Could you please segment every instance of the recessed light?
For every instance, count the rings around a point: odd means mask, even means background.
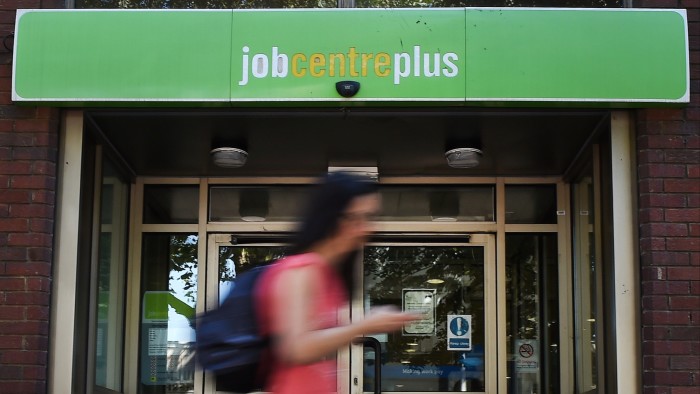
[[[445,152],[445,156],[449,166],[455,168],[470,168],[478,166],[480,163],[482,152],[481,150],[474,148],[455,148],[457,149],[452,149]]]
[[[247,161],[248,154],[245,150],[229,147],[221,147],[210,150],[210,155],[215,165],[224,168],[235,168],[242,167]]]

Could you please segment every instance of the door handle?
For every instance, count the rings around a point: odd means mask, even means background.
[[[365,348],[370,348],[374,351],[375,355],[375,362],[374,367],[375,371],[374,382],[374,394],[381,394],[381,381],[382,383],[381,374],[381,347],[380,343],[376,338],[370,337],[360,337],[354,339],[353,342],[355,344],[361,344]]]

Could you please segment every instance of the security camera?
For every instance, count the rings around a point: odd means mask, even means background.
[[[341,81],[336,83],[336,91],[343,97],[348,98],[352,97],[356,95],[360,88],[360,83],[355,81]]]

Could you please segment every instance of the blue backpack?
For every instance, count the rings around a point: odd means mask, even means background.
[[[262,275],[271,265],[263,265],[252,269],[242,274],[236,279],[234,287],[220,307],[198,317],[196,329],[196,353],[197,359],[202,368],[214,372],[217,376],[217,389],[244,393],[263,389],[268,379],[272,353],[269,336],[261,334],[259,319],[254,294],[254,290]]]

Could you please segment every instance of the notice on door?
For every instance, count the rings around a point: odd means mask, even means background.
[[[539,345],[537,340],[516,339],[514,342],[515,350],[514,354],[515,356],[515,363],[516,371],[521,372],[537,372],[539,368],[539,360],[538,353]]]
[[[447,339],[448,343],[447,350],[454,351],[472,351],[472,315],[447,315]]]
[[[432,335],[435,333],[435,290],[431,289],[403,289],[403,311],[407,312],[423,314],[423,319],[408,324],[404,327],[403,334],[411,336]]]

